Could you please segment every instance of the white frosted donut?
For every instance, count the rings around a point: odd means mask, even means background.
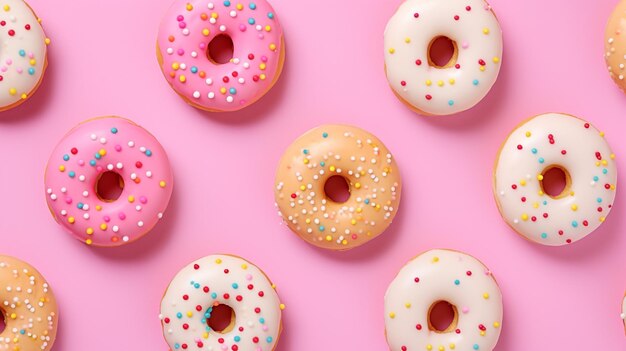
[[[489,351],[494,348],[499,338],[503,315],[503,306],[501,292],[492,274],[480,261],[469,255],[457,251],[436,249],[421,254],[404,266],[390,285],[385,296],[385,324],[387,341],[391,351],[403,351],[430,350]],[[452,305],[454,312],[454,320],[445,330],[439,331],[432,325],[430,317],[432,308],[439,302],[447,302]]]
[[[622,320],[623,320],[625,331],[626,334],[626,293],[622,302],[622,308],[621,315],[620,315]]]
[[[22,0],[4,0],[0,6],[0,43],[2,50],[0,50],[0,112],[17,106],[30,97],[38,87],[41,81],[47,65],[47,45],[49,41],[46,37],[38,18],[26,2]]]
[[[497,79],[502,57],[502,32],[495,15],[489,5],[484,0],[406,0],[388,22],[384,35],[386,76],[395,94],[405,103],[420,113],[428,115],[449,115],[469,109],[483,99]],[[454,42],[454,53],[452,59],[445,66],[438,66],[430,59],[430,49],[433,42],[439,37],[447,37]]]
[[[514,230],[528,239],[546,245],[557,246],[574,242],[588,235],[601,225],[610,211],[614,202],[617,176],[617,169],[614,160],[615,156],[604,138],[604,134],[583,120],[569,115],[554,113],[550,113],[537,116],[523,123],[512,132],[504,143],[496,162],[494,182],[494,193],[501,215]],[[547,171],[554,168],[560,169],[565,174],[566,182],[565,187],[561,193],[555,196],[546,195],[542,181]]]
[[[229,255],[211,255],[195,261],[183,268],[172,280],[161,302],[161,319],[164,336],[171,350],[258,351],[272,351],[276,346],[281,330],[281,310],[285,307],[280,302],[274,286],[260,269],[244,259]],[[227,305],[232,309],[231,322],[223,331],[211,330],[209,322],[214,306]]]

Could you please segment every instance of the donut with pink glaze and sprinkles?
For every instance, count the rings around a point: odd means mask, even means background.
[[[162,217],[172,195],[173,177],[168,158],[164,150],[155,137],[141,127],[129,120],[117,117],[101,117],[83,122],[69,132],[54,149],[46,167],[45,178],[45,188],[48,207],[56,221],[76,238],[88,245],[107,247],[120,246],[138,239],[150,231]]]
[[[237,111],[252,104],[266,94],[277,81],[282,70],[285,53],[282,28],[274,11],[270,4],[263,0],[176,0],[164,17],[160,26],[157,41],[157,57],[164,75],[171,87],[187,102],[197,108],[213,112]],[[232,57],[224,63],[216,61],[209,50],[213,42],[226,38],[232,41]]]

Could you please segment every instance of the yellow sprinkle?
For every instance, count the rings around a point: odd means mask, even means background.
[[[540,182],[541,181],[544,179],[543,175],[539,174],[538,176],[537,174],[537,178]]]
[[[480,334],[481,336],[485,336],[486,335],[485,331],[481,331]]]
[[[304,158],[303,161],[304,164],[308,164],[309,163],[309,159],[308,158]]]
[[[186,5],[187,12],[188,11],[192,11],[193,9],[193,5],[189,3]]]
[[[266,69],[266,65],[265,63],[261,63],[259,66],[259,67],[261,70],[265,70]]]
[[[608,161],[603,159],[601,162],[603,166],[604,164],[604,166],[608,165]]]
[[[26,93],[23,93],[21,96],[21,98],[25,100],[26,98],[27,100],[27,96],[28,97]]]
[[[545,193],[541,190],[539,190],[538,193],[539,196],[543,196],[544,194]]]
[[[536,208],[540,207],[539,206],[539,204],[540,203],[537,202],[533,203],[533,207]]]
[[[334,172],[336,170],[335,166],[331,166],[329,167],[330,171]]]
[[[499,328],[500,324],[499,322],[494,322],[493,325],[494,328]]]
[[[165,188],[166,186],[166,182],[162,180],[162,181],[159,182],[159,186],[162,188]]]
[[[4,11],[8,11],[6,12],[10,11],[10,6],[8,5],[4,5]]]
[[[600,132],[599,134],[602,138],[603,136],[604,138],[605,134],[604,132]]]
[[[430,351],[431,349],[432,351],[432,345],[430,344],[429,343],[426,347],[426,349]]]
[[[279,306],[280,309],[283,310],[286,308],[285,304],[282,304],[282,302]]]
[[[193,315],[194,314],[190,311],[188,311],[187,314],[188,317],[192,317]]]
[[[46,38],[45,40],[45,44],[48,45],[50,45],[51,41],[50,38]]]
[[[526,184],[526,180],[521,180],[520,183],[521,186],[525,186]]]
[[[263,80],[267,79],[266,78],[266,76],[264,73],[260,75],[260,79]]]
[[[29,62],[29,63],[31,66],[35,66],[36,65],[36,61],[35,59],[31,59]]]
[[[358,181],[356,184],[355,182],[355,187],[356,189],[360,189],[361,187],[361,185]]]
[[[405,38],[405,43],[410,43],[411,41],[412,40],[408,37]]]
[[[227,91],[225,87],[223,87],[220,89],[220,93],[222,94],[226,94]]]
[[[389,51],[390,54],[394,54],[395,53],[395,49],[394,48],[390,48]]]
[[[304,191],[306,188],[304,185],[301,185],[300,188],[300,190]]]
[[[174,70],[178,70],[180,68],[179,63],[175,62],[173,63],[172,64],[172,69]]]
[[[131,195],[132,196],[128,196],[128,202],[133,203],[135,201],[135,197]]]
[[[449,83],[452,85],[455,84],[455,80],[453,79],[449,79]]]
[[[325,237],[326,241],[331,241],[332,240],[332,236],[328,235]]]
[[[347,245],[348,241],[345,239],[343,240],[342,241],[342,245]]]
[[[440,86],[440,87],[444,85],[444,82],[440,80],[440,81],[437,82],[438,86]]]
[[[574,205],[571,205],[571,209],[574,211],[577,211],[578,207],[576,204],[572,204]]]
[[[209,36],[210,32],[210,30],[206,28],[202,30],[202,34],[205,36]]]
[[[94,229],[90,227],[86,229],[86,234],[91,235],[94,233]]]
[[[270,25],[266,25],[265,27],[265,31],[268,32],[272,31],[271,30],[271,26]]]
[[[489,298],[489,294],[488,293],[484,293],[483,296],[484,299],[488,299]]]
[[[480,66],[479,70],[480,69],[481,72],[482,70],[484,72],[486,70],[485,66]]]
[[[107,225],[103,223],[103,224],[100,225],[100,229],[102,230],[106,230],[107,229]]]
[[[601,161],[596,161],[595,165],[599,167],[601,163],[599,162]]]
[[[272,44],[269,45],[269,49],[272,51],[275,51],[277,47],[276,46],[276,45],[272,43]]]
[[[216,264],[221,264],[222,262],[223,261],[219,258],[218,257],[215,261]]]
[[[409,302],[405,303],[405,307],[408,309],[409,308],[411,308],[411,303],[407,303]]]
[[[310,224],[311,223],[311,219],[309,218],[308,217],[305,221],[306,224]]]
[[[452,343],[449,345],[450,349],[453,349],[454,351],[455,347],[455,345],[456,344]]]
[[[356,219],[352,219],[351,222],[352,225],[356,225],[357,222]]]
[[[599,218],[600,223],[601,222],[604,222],[605,221],[605,217],[603,216]]]
[[[241,268],[245,270],[248,268],[248,265],[244,263],[244,264],[241,265]]]
[[[242,9],[243,11],[243,5],[239,3],[239,4],[236,5],[237,10],[241,11]]]
[[[500,62],[500,58],[498,57],[493,57],[493,61],[494,63],[498,63]]]
[[[90,239],[88,239],[84,242],[88,245],[90,245],[94,242]]]
[[[610,156],[611,159],[615,159],[615,154],[612,153]]]
[[[356,210],[357,213],[361,213],[362,212],[362,208],[360,207],[359,206]]]
[[[433,257],[432,261],[436,263],[437,262],[439,261],[439,257],[435,256],[436,257]]]
[[[64,172],[65,170],[65,166],[64,165],[60,165],[59,167],[59,171]]]
[[[68,220],[69,223],[71,224],[75,223],[75,218],[73,217],[69,217]]]
[[[375,210],[380,210],[380,204],[376,204],[375,208],[377,209]]]
[[[445,349],[445,347],[443,346],[439,346],[438,350],[440,351],[444,351]]]
[[[106,151],[105,149],[100,149],[98,153],[99,153],[100,156],[105,156],[107,152]]]
[[[392,311],[389,315],[389,317],[393,319],[394,317],[395,319],[396,314],[393,312]]]
[[[17,317],[18,316],[14,313],[13,313],[10,315],[11,319],[16,319]]]
[[[211,18],[217,19],[219,16],[216,12],[214,12],[211,14]]]
[[[204,334],[203,332],[203,337],[204,339],[208,339],[209,335],[206,331]]]
[[[489,29],[485,27],[484,29],[483,27],[483,33],[486,35],[490,33],[490,30]]]
[[[102,206],[98,205],[95,206],[95,207],[97,211],[101,211],[102,210]]]
[[[525,212],[524,214],[522,214],[521,218],[523,221],[527,221],[529,217],[528,216]]]
[[[186,77],[183,75],[182,74],[179,78],[179,80],[181,83],[185,83],[186,81]]]
[[[432,82],[431,80],[426,80],[425,84],[428,86],[431,86]]]
[[[18,91],[14,88],[10,88],[9,91],[9,92],[11,95],[15,95],[17,92]]]
[[[526,137],[530,137],[532,135],[530,131],[528,131],[525,133]]]

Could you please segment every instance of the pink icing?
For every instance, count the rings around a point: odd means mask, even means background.
[[[268,91],[281,71],[281,59],[283,31],[270,4],[263,0],[248,1],[224,0],[176,0],[165,16],[159,29],[158,44],[162,58],[162,69],[166,78],[175,91],[196,106],[211,111],[233,111],[241,109],[253,103]],[[221,34],[229,35],[234,45],[233,58],[226,64],[215,64],[207,58],[207,48],[212,39]]]
[[[168,204],[172,191],[173,180],[170,165],[165,151],[156,139],[141,127],[128,120],[115,117],[109,117],[91,120],[81,124],[69,132],[61,141],[52,153],[46,169],[45,180],[46,198],[50,209],[58,223],[80,240],[88,244],[98,246],[118,246],[135,240],[141,237],[153,228],[161,217]],[[100,199],[95,190],[99,176],[106,171],[114,171],[124,180],[124,187],[120,197],[115,201],[107,202]]]

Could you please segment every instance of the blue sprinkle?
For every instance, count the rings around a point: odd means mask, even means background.
[[[260,318],[259,321],[262,325],[263,324],[265,323],[265,319],[264,318]]]
[[[537,150],[538,149],[535,148],[531,149],[531,152],[534,154],[538,153],[537,152]]]
[[[599,179],[596,175],[595,177],[594,175],[593,180],[597,182]]]
[[[182,313],[178,312],[176,316],[177,316],[177,318],[181,319],[182,317]]]
[[[370,202],[370,200],[369,199],[365,199],[364,202],[365,204],[369,204]]]
[[[198,68],[196,66],[192,66],[194,67],[191,67],[191,72],[195,74],[196,73],[198,72]]]
[[[145,155],[146,153],[146,156],[150,157],[152,155],[152,151],[150,150],[146,150]]]
[[[77,204],[77,208],[82,209],[83,209],[84,205],[82,202],[80,202]]]
[[[304,149],[303,152],[305,155],[308,155],[309,153],[308,149]]]
[[[325,229],[326,228],[322,225],[320,226],[319,227],[319,231],[323,232]]]
[[[233,283],[232,285],[233,289],[238,289],[238,284],[237,283]]]
[[[235,342],[239,342],[241,340],[240,336],[235,336],[234,339]]]
[[[102,156],[98,153],[97,152],[94,156],[95,158],[99,160],[101,157]]]
[[[90,162],[89,162],[91,166],[95,166],[96,165],[96,161],[94,160],[90,160]]]
[[[606,169],[603,169],[602,173],[603,171],[603,174],[607,174],[608,173],[608,169],[604,168]]]
[[[24,57],[26,54],[27,53],[23,50],[20,50],[19,53],[20,56]]]
[[[269,19],[273,19],[274,18],[274,14],[271,12],[270,11],[267,15]]]
[[[546,201],[548,200],[544,200],[543,203],[543,205],[547,205],[548,202]]]
[[[177,343],[175,343],[174,347],[176,348],[174,349],[179,349],[180,347],[181,346]]]
[[[480,82],[476,79],[474,80],[473,81],[473,85],[477,86],[479,83]]]
[[[31,75],[34,75],[35,73],[35,69],[31,67],[31,68],[28,69],[28,73]]]
[[[74,178],[75,176],[75,172],[73,171],[71,171],[68,173],[69,177]]]
[[[65,154],[63,157],[64,162],[65,161],[68,161],[70,159],[69,155]]]
[[[228,0],[227,0],[223,2],[224,6],[229,7],[231,4],[232,3]]]
[[[325,132],[322,134],[323,138],[327,138],[328,137],[328,133]]]
[[[547,237],[547,233],[542,233],[541,236],[541,238],[546,239]]]
[[[254,25],[255,23],[255,22],[254,18],[250,18],[249,17],[248,22],[250,25]]]
[[[478,350],[479,349],[479,345],[478,344],[474,344],[473,347],[474,350]]]
[[[234,88],[230,88],[229,91],[230,94],[235,95],[237,92],[238,91]]]
[[[454,105],[454,101],[453,100],[449,100],[448,102],[449,106],[453,106]]]
[[[217,295],[214,291],[211,295],[212,298],[215,299],[217,298]]]
[[[602,202],[602,198],[597,198],[597,202],[600,203]]]
[[[114,128],[111,129],[111,133],[114,134],[116,134],[118,131],[118,129],[114,127]]]
[[[578,222],[576,221],[572,221],[572,227],[576,228],[578,226]]]
[[[249,7],[251,10],[255,10],[257,6],[256,5],[255,3],[250,3]]]
[[[199,283],[195,283],[194,286],[196,289],[200,288],[200,284]]]
[[[273,340],[273,338],[268,336],[266,340],[268,342],[266,343],[271,343]]]
[[[460,283],[460,282],[458,279],[454,281],[455,286],[456,285],[459,285]]]
[[[545,162],[544,158],[539,157],[541,158],[538,159],[539,163],[543,164]]]
[[[324,167],[325,166],[325,162],[323,161],[321,161],[320,164],[321,167]]]
[[[25,330],[23,328],[21,331],[20,329],[20,334],[24,335],[25,334]]]

